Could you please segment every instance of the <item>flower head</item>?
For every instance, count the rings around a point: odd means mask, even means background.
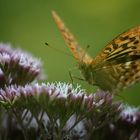
[[[133,126],[135,125],[140,126],[140,113],[139,108],[132,107],[128,106],[124,107],[124,108],[121,113],[120,116],[120,121],[121,121],[126,124]]]
[[[20,85],[24,85],[31,82],[36,78],[39,78],[41,74],[41,69],[42,65],[40,61],[38,59],[34,58],[29,54],[17,49],[12,49],[10,45],[4,44],[0,44],[0,78],[1,82],[0,83],[0,87],[3,88],[4,86],[8,86],[14,84]]]
[[[43,122],[47,136],[49,131],[49,136],[53,131],[53,136],[57,140],[58,133],[53,127],[61,133],[61,137],[63,138],[67,137],[72,138],[76,138],[87,137],[93,129],[97,129],[105,123],[103,122],[109,123],[114,116],[120,112],[119,104],[112,101],[112,95],[101,91],[95,94],[89,95],[82,89],[78,85],[76,89],[70,84],[63,83],[59,83],[45,84],[36,84],[21,86],[14,86],[6,87],[0,90],[0,102],[7,108],[13,108],[22,119],[24,115],[22,123],[29,128],[34,127],[36,131],[41,129]],[[39,118],[40,124],[38,121]],[[27,121],[30,120],[30,124],[29,121]]]

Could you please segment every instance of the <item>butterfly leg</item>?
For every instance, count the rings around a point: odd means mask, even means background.
[[[69,74],[72,85],[73,85],[73,77],[71,73],[71,71],[69,71]]]
[[[69,74],[72,85],[74,85],[74,79],[79,79],[77,80],[85,81],[85,79],[77,77],[73,75],[72,74],[70,70],[69,69]]]

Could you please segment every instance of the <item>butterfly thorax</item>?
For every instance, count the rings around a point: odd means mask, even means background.
[[[83,76],[83,77],[85,80],[86,81],[90,84],[93,85],[95,85],[94,77],[93,73],[94,75],[94,72],[92,68],[92,66],[93,65],[89,64],[88,65],[82,62],[77,64],[79,65],[78,66]],[[92,70],[92,71],[91,72],[91,70]]]
[[[119,79],[115,78],[117,77],[117,71],[116,73],[115,69],[109,67],[111,66],[107,66],[108,68],[101,66],[92,63],[87,65],[88,64],[83,63],[79,63],[79,69],[80,69],[83,76],[86,82],[87,81],[89,84],[94,85],[100,87],[100,89],[108,91],[114,92],[114,89],[115,91],[117,84],[117,80]],[[115,76],[116,74],[116,77]]]

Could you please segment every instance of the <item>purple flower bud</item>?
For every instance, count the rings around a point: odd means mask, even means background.
[[[1,73],[0,77],[1,79],[0,86],[2,89],[5,85],[8,86],[14,84],[20,85],[24,85],[31,82],[35,79],[37,78],[41,78],[42,74],[42,66],[41,62],[37,59],[33,57],[29,54],[22,51],[22,50],[17,49],[13,49],[9,46],[11,45],[4,44],[0,44],[0,69]]]

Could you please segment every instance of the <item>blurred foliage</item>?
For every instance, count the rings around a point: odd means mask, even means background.
[[[107,0],[103,1],[99,0],[76,0],[78,1],[72,0],[68,1],[68,0],[21,0],[0,0],[0,42],[10,42],[11,44],[33,53],[33,54],[41,59],[44,63],[45,70],[48,75],[48,81],[62,81],[71,82],[69,74],[68,75],[69,71],[77,77],[80,77],[79,72],[75,67],[76,66],[76,62],[71,56],[70,52],[57,29],[51,16],[51,10],[56,10],[60,16],[75,35],[78,40],[83,47],[90,45],[88,51],[93,57],[110,41],[116,36],[122,32],[132,27],[140,24],[140,15],[139,17],[140,9],[140,0]],[[126,101],[134,105],[138,105],[140,101],[140,88],[139,84],[137,84],[123,91],[121,95]],[[90,89],[90,91],[95,90],[95,87],[89,86],[86,82],[82,82],[78,80],[74,79],[74,81],[82,84],[84,88]],[[53,48],[57,48],[69,54],[68,56],[63,53],[61,53]],[[52,47],[48,47],[43,44],[47,41]]]

